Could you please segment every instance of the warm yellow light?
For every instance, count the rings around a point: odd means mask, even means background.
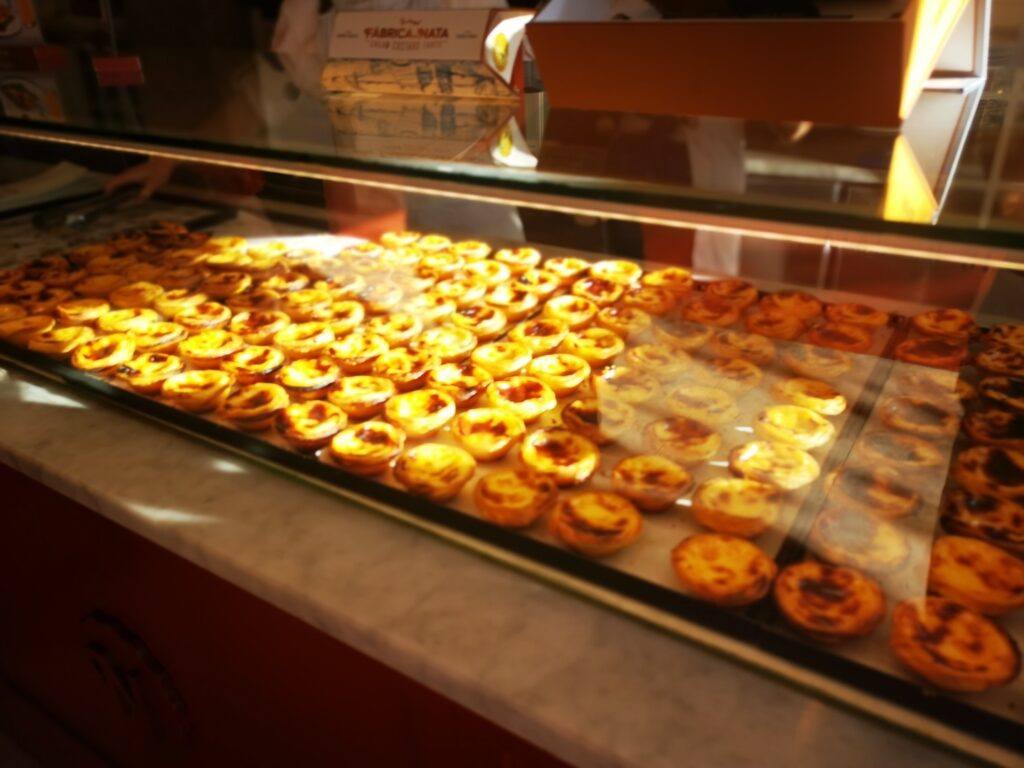
[[[914,17],[914,26],[904,78],[900,109],[900,115],[904,120],[909,115],[925,83],[930,76],[943,49],[970,0],[918,0],[918,10]]]
[[[937,201],[905,137],[901,135],[896,139],[889,170],[883,208],[883,215],[886,220],[906,222],[931,223],[938,207]]]

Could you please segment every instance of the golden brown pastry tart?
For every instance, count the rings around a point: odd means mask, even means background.
[[[501,311],[509,320],[518,321],[530,314],[538,306],[540,299],[538,295],[512,283],[502,283],[491,289],[486,297],[486,304]]]
[[[982,380],[978,386],[978,392],[982,398],[1001,407],[1020,413],[1024,413],[1024,380],[1003,376],[991,376]]]
[[[807,377],[819,379],[835,379],[849,371],[852,366],[851,357],[840,351],[826,347],[820,347],[803,344],[794,344],[788,346],[781,356],[782,363],[796,374]]]
[[[964,431],[974,440],[980,443],[1011,449],[1024,450],[1024,413],[991,409],[979,411],[972,411],[964,420]]]
[[[341,378],[327,396],[329,401],[343,410],[352,419],[364,419],[376,416],[382,413],[387,402],[397,391],[392,381],[383,377],[356,375]]]
[[[189,337],[187,329],[177,323],[160,321],[153,323],[144,330],[132,332],[136,345],[137,350],[141,352],[148,352],[171,353],[175,352],[179,343]]]
[[[681,378],[692,363],[692,359],[685,351],[672,349],[661,345],[653,344],[642,344],[631,348],[626,352],[625,363],[630,367],[648,372],[662,382],[667,383],[675,383]]]
[[[372,420],[344,429],[330,440],[330,456],[338,465],[351,472],[362,475],[375,475],[384,472],[395,458],[401,454],[405,444],[405,435],[401,429],[387,422]]]
[[[338,380],[340,372],[338,365],[325,356],[318,358],[301,358],[292,361],[281,368],[276,375],[276,382],[283,387],[294,400],[324,399],[329,391]]]
[[[806,561],[790,565],[779,574],[774,584],[774,598],[779,611],[790,625],[803,634],[821,642],[834,643],[865,636],[871,633],[886,615],[886,601],[883,592],[877,582],[854,569],[834,566],[813,561]]]
[[[548,385],[557,396],[562,397],[572,393],[585,383],[590,375],[591,370],[589,364],[581,358],[567,354],[551,354],[538,357],[532,360],[527,367],[527,373]]]
[[[380,257],[381,264],[385,267],[390,269],[397,275],[413,275],[423,253],[413,246],[398,246],[389,248]]]
[[[127,254],[110,253],[99,255],[89,260],[85,267],[88,272],[95,274],[120,274],[128,267],[137,263],[139,261],[134,256]]]
[[[725,425],[736,421],[739,415],[739,409],[733,396],[719,387],[709,386],[691,383],[683,383],[672,390],[666,400],[666,407],[672,414],[715,426]]]
[[[184,371],[184,363],[175,355],[160,353],[146,352],[138,355],[119,366],[116,370],[116,377],[140,394],[153,395],[161,392],[164,382],[171,376]]]
[[[553,351],[562,343],[569,331],[568,325],[564,321],[551,317],[543,317],[535,319],[524,321],[513,327],[509,334],[511,340],[525,345],[534,355],[543,355]]]
[[[426,277],[436,280],[458,273],[465,264],[465,258],[449,251],[442,250],[429,253],[424,253],[421,257],[416,272],[418,276]]]
[[[640,369],[619,365],[605,369],[591,377],[592,387],[596,396],[600,399],[615,399],[635,406],[647,402],[660,393],[660,386],[658,380],[653,376]]]
[[[488,284],[479,279],[471,277],[452,277],[436,282],[431,292],[439,296],[454,302],[458,306],[467,306],[482,301],[485,297],[489,288]]]
[[[393,347],[405,345],[423,331],[423,323],[421,319],[411,314],[398,312],[392,314],[374,316],[367,321],[364,327],[369,333],[381,336]]]
[[[327,320],[331,315],[330,309],[334,299],[326,289],[312,288],[305,288],[284,295],[279,304],[281,310],[287,314],[292,320],[299,321]]]
[[[822,314],[822,305],[820,301],[811,295],[800,291],[780,291],[763,296],[759,303],[761,310],[766,313],[794,317],[806,323]]]
[[[207,294],[193,292],[187,289],[173,289],[162,293],[154,299],[153,306],[163,317],[172,318],[179,312],[188,307],[194,307],[207,301]]]
[[[759,535],[777,521],[780,509],[779,492],[774,486],[743,478],[715,477],[704,482],[696,489],[692,501],[691,510],[694,520],[703,526],[719,533],[751,538]]]
[[[290,318],[283,312],[273,310],[269,311],[249,311],[237,313],[231,320],[228,327],[231,332],[241,336],[247,344],[261,345],[270,342],[275,334],[290,324]]]
[[[860,353],[865,352],[872,346],[872,335],[870,330],[858,325],[827,322],[811,328],[807,335],[807,339],[811,344],[843,351]]]
[[[357,300],[367,286],[365,278],[355,273],[343,273],[328,281],[315,283],[315,287],[327,290],[335,301]]]
[[[386,249],[382,245],[368,241],[365,241],[349,246],[340,251],[339,258],[349,262],[360,259],[373,259],[380,258],[384,253]],[[436,235],[431,235],[431,245],[439,245],[441,248],[446,247],[449,241],[442,236]]]
[[[506,314],[500,309],[480,303],[466,307],[460,308],[451,316],[451,322],[458,327],[470,330],[481,340],[489,340],[495,338],[503,332],[507,324]]]
[[[995,346],[983,350],[977,354],[974,361],[977,366],[988,373],[1015,377],[1024,379],[1024,352],[1017,351],[1010,347],[1003,347]]]
[[[895,358],[905,362],[937,368],[955,369],[959,367],[969,352],[963,342],[955,339],[927,338],[909,339],[899,343],[894,352]]]
[[[557,404],[556,396],[549,386],[535,378],[527,376],[514,376],[507,379],[492,382],[486,389],[487,402],[493,407],[503,408],[520,417],[525,423],[531,423],[547,412],[553,410]]]
[[[427,388],[395,395],[388,400],[385,407],[385,415],[388,420],[402,429],[409,438],[421,438],[434,435],[456,415],[456,405],[454,399],[446,392]]]
[[[95,338],[94,330],[87,326],[62,326],[35,333],[27,338],[27,346],[30,350],[55,357],[65,357],[80,345]]]
[[[625,350],[625,344],[621,337],[609,330],[602,328],[588,328],[583,330],[568,334],[561,346],[562,351],[568,354],[574,355],[584,360],[593,367],[601,367],[614,361]]]
[[[75,285],[75,292],[84,297],[91,298],[104,298],[111,292],[127,282],[122,276],[115,274],[99,274],[95,275],[90,275],[78,281]]]
[[[990,327],[984,336],[984,341],[986,345],[994,345],[1010,347],[1020,352],[1024,352],[1024,324],[1000,323]]]
[[[890,519],[905,517],[914,513],[920,505],[921,496],[913,487],[902,480],[900,472],[889,466],[872,467],[848,465],[836,472],[829,487],[829,499],[832,504],[855,509]]]
[[[980,613],[992,616],[999,616],[1024,606],[1024,562],[993,545],[977,539],[960,536],[942,536],[933,543],[928,583],[929,592],[946,598]]]
[[[829,305],[826,309],[826,315],[829,320],[835,323],[856,325],[871,329],[879,328],[888,324],[890,317],[888,313],[864,304],[856,303],[838,303]]]
[[[381,355],[389,351],[390,345],[382,337],[357,329],[327,346],[325,354],[339,364],[343,372],[350,375],[368,373]]]
[[[155,323],[160,321],[161,317],[154,310],[146,308],[110,310],[97,320],[97,326],[100,331],[111,333],[144,332]]]
[[[912,672],[939,688],[961,692],[977,692],[1004,685],[1016,679],[1020,671],[1020,653],[1016,645],[1002,628],[987,618],[949,600],[928,596],[901,603],[893,611],[890,647],[899,662]]]
[[[325,401],[306,401],[288,405],[279,415],[277,421],[277,429],[289,444],[298,450],[305,452],[312,452],[330,443],[333,437],[347,426],[346,414],[337,406]]]
[[[468,262],[479,262],[486,259],[491,254],[492,250],[491,246],[486,242],[478,240],[465,240],[452,243],[450,250],[457,255],[463,258]]]
[[[885,425],[894,429],[925,437],[938,437],[955,435],[960,425],[960,413],[949,408],[947,403],[939,403],[929,399],[913,396],[890,397],[883,401],[879,407],[880,418]]]
[[[245,292],[252,284],[252,277],[246,273],[234,271],[225,271],[210,274],[202,281],[202,291],[211,297],[217,299],[223,299]]]
[[[334,334],[327,322],[314,321],[293,324],[286,327],[276,333],[273,338],[273,343],[291,359],[317,357],[324,353],[335,340]]]
[[[164,270],[156,281],[166,290],[182,289],[191,291],[199,287],[203,280],[203,273],[193,267],[173,267]],[[81,294],[81,282],[75,289]],[[116,286],[103,291],[104,295]],[[121,283],[128,282],[121,279]],[[107,276],[95,276],[98,278]]]
[[[693,480],[691,474],[671,460],[657,455],[642,454],[628,457],[620,461],[612,471],[612,486],[616,492],[632,501],[641,510],[647,512],[658,512],[671,506],[692,486]]]
[[[518,274],[524,272],[528,269],[537,267],[541,261],[542,255],[537,249],[529,247],[522,247],[513,249],[500,249],[494,254],[493,259],[498,262],[504,264],[509,267],[513,274]]]
[[[127,334],[110,334],[81,344],[74,349],[71,356],[71,363],[74,367],[88,372],[101,373],[113,370],[130,360],[135,354],[134,340]]]
[[[93,259],[100,255],[108,254],[112,252],[111,246],[107,243],[92,243],[78,246],[71,249],[66,253],[68,258],[74,265],[83,266]]]
[[[478,341],[476,336],[471,330],[450,324],[445,324],[431,328],[428,328],[417,336],[408,347],[415,351],[429,351],[435,354],[444,362],[457,362],[463,360],[470,355],[477,346]]]
[[[1010,500],[989,495],[976,495],[959,490],[950,491],[941,520],[943,526],[948,532],[985,541],[1019,556],[1024,555],[1024,505]]]
[[[164,294],[164,289],[159,285],[149,282],[133,282],[119,287],[110,293],[109,299],[112,306],[116,308],[140,308],[151,307]]]
[[[676,295],[666,288],[647,285],[641,285],[629,289],[624,296],[622,302],[628,307],[641,310],[653,316],[661,316],[666,314],[674,308],[677,300]]]
[[[432,253],[441,251],[445,251],[451,247],[452,243],[448,237],[437,234],[425,234],[416,243],[417,248],[425,253]]]
[[[181,248],[166,253],[160,257],[159,262],[166,268],[171,268],[194,267],[201,265],[205,258],[207,251],[199,248]]]
[[[768,441],[752,441],[735,447],[729,454],[729,466],[734,475],[776,486],[784,490],[795,490],[811,483],[818,477],[820,470],[818,463],[809,453],[797,447]]]
[[[221,368],[233,375],[239,384],[244,385],[270,381],[284,365],[286,361],[284,353],[274,347],[254,345],[243,347],[227,356],[221,363]]]
[[[69,290],[61,288],[54,288],[46,287],[31,299],[22,301],[22,305],[29,314],[52,314],[58,305],[73,298],[73,293]]]
[[[484,518],[502,527],[523,528],[532,525],[537,519],[554,506],[558,496],[558,488],[551,479],[523,469],[507,469],[489,473],[478,481],[474,489],[474,501],[477,509]]]
[[[327,314],[327,322],[336,338],[340,338],[353,331],[361,325],[365,316],[365,310],[359,302],[354,300],[333,301]]]
[[[532,355],[529,348],[525,345],[514,341],[499,341],[481,345],[475,348],[471,355],[472,362],[484,369],[494,378],[504,378],[522,372],[532,359]]]
[[[17,304],[8,303],[6,304],[0,304],[0,323],[23,318],[28,314],[24,308]],[[73,325],[74,323],[63,322],[63,324]],[[78,301],[86,301],[84,300],[75,300]],[[59,318],[63,321],[63,317]]]
[[[401,287],[392,282],[380,281],[369,285],[359,294],[359,298],[362,302],[367,312],[371,314],[383,314],[396,310],[403,300],[404,293]]]
[[[771,362],[775,356],[775,348],[773,344],[767,337],[755,334],[738,331],[723,331],[713,336],[709,346],[711,353],[720,358],[740,358],[748,360],[759,365],[765,365]]]
[[[24,317],[16,317],[0,324],[0,339],[21,346],[25,346],[33,336],[51,330],[56,324],[53,318],[46,314],[29,314]]]
[[[905,564],[910,552],[910,546],[906,536],[899,527],[882,518],[855,510],[829,505],[819,514],[810,533],[808,544],[810,550],[819,558],[835,564],[849,566],[873,573],[891,573]]]
[[[383,233],[380,237],[380,244],[389,248],[396,248],[412,246],[421,239],[422,233],[416,231],[406,230],[400,231],[390,231]]]
[[[281,294],[274,290],[262,288],[256,288],[228,297],[224,302],[233,312],[258,311],[270,311],[278,309],[281,299]]]
[[[404,302],[402,310],[419,318],[427,325],[447,321],[457,308],[455,301],[433,291],[428,291],[416,294]]]
[[[464,269],[464,273],[468,276],[482,282],[489,287],[494,287],[511,279],[512,274],[510,269],[505,264],[489,260],[467,263]]]
[[[558,275],[543,269],[531,268],[513,277],[512,284],[515,287],[538,296],[538,299],[545,299],[555,292],[561,286],[561,280]]]
[[[742,308],[705,293],[694,298],[682,308],[680,315],[683,320],[688,322],[719,327],[726,327],[739,321]]]
[[[641,278],[642,285],[667,289],[677,297],[684,296],[693,290],[693,279],[690,270],[680,267],[668,267],[651,271]]]
[[[441,364],[440,358],[432,352],[427,350],[414,351],[402,348],[388,350],[375,359],[371,369],[374,375],[388,378],[394,382],[399,392],[407,391],[418,388],[422,383],[425,376],[430,370]]]
[[[289,403],[288,393],[280,386],[272,383],[254,383],[237,389],[228,396],[221,408],[220,415],[242,430],[252,432],[263,431],[271,428]]]
[[[643,525],[642,516],[629,500],[617,494],[608,492],[580,492],[561,500],[554,509],[550,518],[550,528],[553,534],[572,550],[593,557],[608,556],[628,546],[640,535]]]
[[[549,299],[545,304],[543,311],[543,318],[551,318],[563,322],[572,330],[579,330],[589,325],[595,318],[599,309],[595,303],[588,299],[570,295],[563,295]]]
[[[757,302],[758,293],[756,287],[746,281],[734,278],[727,278],[712,281],[705,286],[705,293],[709,298],[727,303],[741,310]]]
[[[776,563],[755,545],[743,538],[717,533],[700,533],[688,537],[673,549],[671,556],[673,569],[680,581],[687,590],[700,599],[723,606],[742,606],[758,601],[768,592],[777,571]]]
[[[428,443],[408,449],[400,456],[395,465],[394,478],[411,493],[425,497],[436,502],[446,502],[456,497],[475,472],[476,464],[471,455],[459,447],[444,444]]]
[[[525,426],[522,419],[512,413],[494,408],[475,408],[464,412],[455,417],[451,430],[452,437],[478,461],[492,461],[504,457],[515,444],[519,442],[525,433]]]
[[[632,407],[615,399],[590,397],[575,400],[567,405],[561,412],[562,423],[567,427],[583,435],[598,445],[607,445],[625,435],[635,422],[636,414]]]
[[[46,287],[43,282],[34,280],[17,280],[0,285],[0,301],[11,302],[19,302],[30,301],[43,291]]]
[[[197,413],[215,410],[222,406],[233,386],[233,379],[230,374],[219,370],[192,370],[174,374],[165,379],[162,388],[162,395],[176,406],[184,410]]]
[[[194,368],[216,368],[231,355],[241,349],[245,345],[241,337],[227,331],[217,329],[204,331],[182,341],[178,345],[178,355]]]
[[[493,377],[484,369],[474,363],[468,361],[460,363],[446,363],[432,368],[424,378],[424,386],[446,392],[455,400],[457,407],[461,408],[474,404],[493,381]]]
[[[222,304],[215,302],[205,302],[184,307],[173,316],[173,320],[187,329],[191,332],[198,332],[206,330],[221,329],[227,325],[232,316],[231,310]]]
[[[654,325],[654,337],[656,341],[675,350],[693,352],[703,347],[711,337],[712,331],[709,327],[697,323],[685,322],[677,323],[658,323]]]
[[[760,384],[763,377],[763,373],[760,367],[750,361],[740,358],[725,358],[717,357],[696,369],[698,376],[707,384],[719,387],[731,393],[742,393],[755,388]]]
[[[944,454],[932,443],[916,436],[888,431],[878,431],[869,433],[859,438],[857,446],[865,460],[892,466],[902,471],[911,471],[938,466],[945,462]]]
[[[544,260],[543,267],[545,270],[558,276],[561,285],[568,286],[577,279],[589,268],[590,264],[585,260],[580,258],[568,256],[554,257]]]
[[[970,314],[962,310],[946,308],[927,311],[917,315],[911,320],[914,330],[927,336],[956,337],[964,338],[968,336],[975,330],[976,326],[974,321]]]
[[[597,279],[605,280],[625,286],[631,285],[638,282],[643,274],[642,268],[635,262],[623,259],[609,259],[596,262],[589,268],[589,274]]]
[[[203,263],[208,269],[215,271],[247,271],[253,261],[253,256],[239,250],[227,250],[223,251],[216,251],[205,256]]]
[[[616,303],[621,299],[625,291],[625,285],[606,279],[589,275],[576,280],[571,287],[571,293],[575,296],[589,300],[599,307],[606,307]]]
[[[644,430],[644,439],[650,451],[667,457],[676,462],[685,466],[697,464],[711,459],[721,447],[721,437],[712,427],[690,418],[676,416],[655,421],[647,425]]]
[[[841,414],[846,410],[847,404],[846,398],[830,384],[815,379],[803,378],[791,378],[779,381],[773,386],[772,391],[776,399],[799,406],[807,408],[820,414],[832,416]]]
[[[780,442],[806,450],[810,450],[827,444],[835,436],[835,428],[829,421],[811,409],[795,405],[775,405],[761,410],[755,422],[755,433],[764,440]]]
[[[652,320],[650,315],[642,310],[623,305],[615,305],[602,308],[598,313],[596,319],[598,325],[617,334],[623,338],[627,338],[640,336],[650,328]]]

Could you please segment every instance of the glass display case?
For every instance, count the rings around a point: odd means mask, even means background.
[[[902,130],[549,110],[539,90],[516,101],[468,101],[368,95],[323,97],[308,88],[309,72],[268,50],[270,20],[238,8],[237,39],[219,49],[143,37],[131,18],[100,17],[90,38],[50,21],[66,62],[45,80],[21,75],[4,93],[0,283],[0,356],[4,364],[34,372],[378,510],[876,717],[990,760],[1020,759],[1022,711],[1019,644],[1024,638],[1024,171],[1024,67],[1012,4],[994,3],[990,77],[985,84],[926,91]],[[151,200],[92,194],[111,177],[141,183]]]

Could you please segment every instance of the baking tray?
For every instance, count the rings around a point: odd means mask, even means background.
[[[682,592],[669,567],[668,550],[697,527],[676,515],[645,515],[645,535],[617,556],[596,562],[554,545],[543,530],[524,535],[479,519],[463,501],[444,506],[410,494],[391,483],[352,475],[319,457],[300,454],[277,440],[245,433],[211,418],[187,413],[158,400],[147,398],[42,355],[0,341],[0,360],[46,377],[171,428],[206,441],[431,532],[563,588],[576,592],[789,682],[956,749],[1002,763],[1021,760],[1020,723],[959,698],[939,696],[894,670],[876,667],[859,658],[815,645],[789,633],[768,609],[768,599],[744,609],[726,609],[696,600]],[[783,567],[799,555],[800,538],[822,502],[821,486],[828,471],[845,460],[888,374],[891,362],[880,356],[862,355],[855,360],[856,375],[840,383],[851,404],[832,444],[818,451],[823,476],[802,494],[797,494],[777,530],[758,542]],[[745,422],[762,407],[763,388],[740,406]],[[900,334],[891,330],[880,339],[876,355],[883,354]],[[697,482],[724,467],[713,464],[694,473]],[[658,556],[644,555],[643,540],[660,550]],[[731,437],[732,444],[753,438],[744,431]],[[617,456],[610,452],[604,471],[614,466]],[[768,368],[765,387],[779,374]],[[731,441],[726,438],[718,457],[724,456]],[[607,481],[606,475],[597,477],[595,486]],[[873,636],[878,642],[884,637],[878,629]]]

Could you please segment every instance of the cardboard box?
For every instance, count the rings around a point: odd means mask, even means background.
[[[328,93],[365,93],[459,97],[482,99],[516,98],[523,85],[522,49],[525,26],[533,13],[518,11],[469,10],[458,11],[340,12],[335,15],[328,51],[329,60],[322,74],[322,85]]]
[[[528,26],[527,32],[551,105],[561,108],[681,115],[715,115],[779,121],[784,120],[897,127],[906,118],[943,54],[947,41],[956,39],[958,77],[985,78],[988,0],[817,0],[820,16],[801,18],[733,18],[722,16],[661,19],[647,3],[591,0],[587,3],[551,0]],[[641,10],[625,20],[615,17],[619,7]]]

